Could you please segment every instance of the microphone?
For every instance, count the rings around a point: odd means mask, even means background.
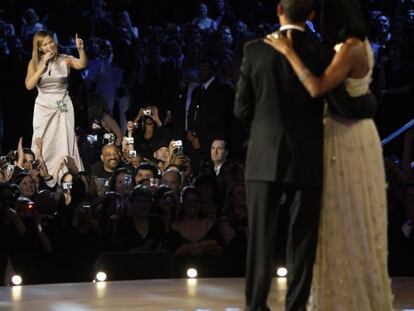
[[[51,54],[51,57],[45,61],[45,66],[48,67],[49,63],[53,60],[54,54],[55,53]]]

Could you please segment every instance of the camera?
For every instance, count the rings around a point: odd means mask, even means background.
[[[96,143],[98,139],[97,135],[87,135],[86,137],[87,141],[91,144]]]
[[[15,167],[13,166],[15,165],[10,164],[8,165],[7,166],[7,170],[10,175],[13,175]]]
[[[148,186],[153,187],[157,188],[158,186],[158,179],[156,178],[152,178],[148,179],[150,180],[150,185]]]
[[[132,137],[125,137],[125,142],[126,140],[127,144],[134,144],[134,138]]]
[[[72,182],[63,182],[62,185],[63,190],[66,191],[72,189]]]
[[[144,116],[151,116],[152,113],[150,109],[145,109],[144,111],[143,109]]]
[[[32,169],[34,170],[38,170],[39,168],[39,162],[36,160],[31,163],[32,165]]]
[[[115,142],[115,135],[112,133],[105,133],[103,137],[103,142],[102,140],[103,145],[112,144]]]
[[[184,155],[183,148],[183,144],[181,140],[174,140],[176,141],[172,141],[171,145],[172,151],[172,155],[177,157],[178,156],[182,156]]]
[[[129,156],[130,158],[134,158],[138,155],[137,154],[136,150],[129,150]]]
[[[125,187],[129,187],[131,185],[132,181],[132,176],[130,175],[125,175],[124,178],[124,185]]]

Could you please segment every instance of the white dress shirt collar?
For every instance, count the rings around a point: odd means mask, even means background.
[[[214,166],[214,170],[217,177],[220,173],[221,168],[223,164],[222,162],[221,164],[220,164],[216,166]]]
[[[302,27],[297,25],[289,24],[288,24],[281,26],[279,29],[279,31],[283,31],[291,29],[293,29],[303,32],[306,30]]]
[[[214,76],[211,78],[206,82],[202,84],[202,87],[205,89],[203,90],[207,90],[209,86],[215,78]]]

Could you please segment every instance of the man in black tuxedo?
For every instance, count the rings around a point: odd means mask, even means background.
[[[266,302],[272,278],[276,272],[272,269],[275,235],[281,196],[285,193],[292,203],[289,208],[289,226],[287,246],[288,288],[286,299],[286,311],[305,311],[312,279],[312,268],[315,256],[321,199],[321,188],[323,168],[323,126],[322,122],[323,110],[323,100],[311,98],[284,57],[260,39],[246,43],[236,95],[234,112],[236,116],[250,125],[250,136],[246,161],[245,175],[247,188],[249,231],[249,241],[246,274],[246,298],[247,310],[269,310]],[[304,31],[306,19],[310,18],[313,13],[313,0],[282,0],[276,9],[281,23],[280,33],[291,28],[293,46],[310,71],[318,75],[322,74],[333,56],[333,51],[316,42]],[[370,117],[375,106],[375,99],[370,95],[352,99],[347,95],[343,83],[329,95],[332,110],[345,117]]]
[[[209,59],[205,59],[200,62],[199,69],[199,76],[201,84],[194,89],[191,98],[191,102],[188,113],[187,120],[188,128],[187,139],[195,149],[199,149],[203,155],[209,155],[211,144],[216,137],[226,137],[225,128],[231,114],[231,108],[234,100],[233,91],[229,88],[219,83],[218,79],[214,76],[214,62]]]

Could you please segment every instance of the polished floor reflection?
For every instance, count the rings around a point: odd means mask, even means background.
[[[236,311],[243,310],[244,302],[244,279],[174,279],[170,280],[146,280],[118,282],[86,283],[55,284],[8,287],[0,287],[0,310],[25,311],[82,311],[103,310],[107,311],[134,310],[163,310],[167,311],[190,310],[206,311],[211,310]],[[398,278],[393,280],[393,289],[395,297],[395,311],[414,311],[414,278]],[[274,279],[269,300],[270,307],[275,310],[283,310],[284,297],[286,292],[286,278]]]

